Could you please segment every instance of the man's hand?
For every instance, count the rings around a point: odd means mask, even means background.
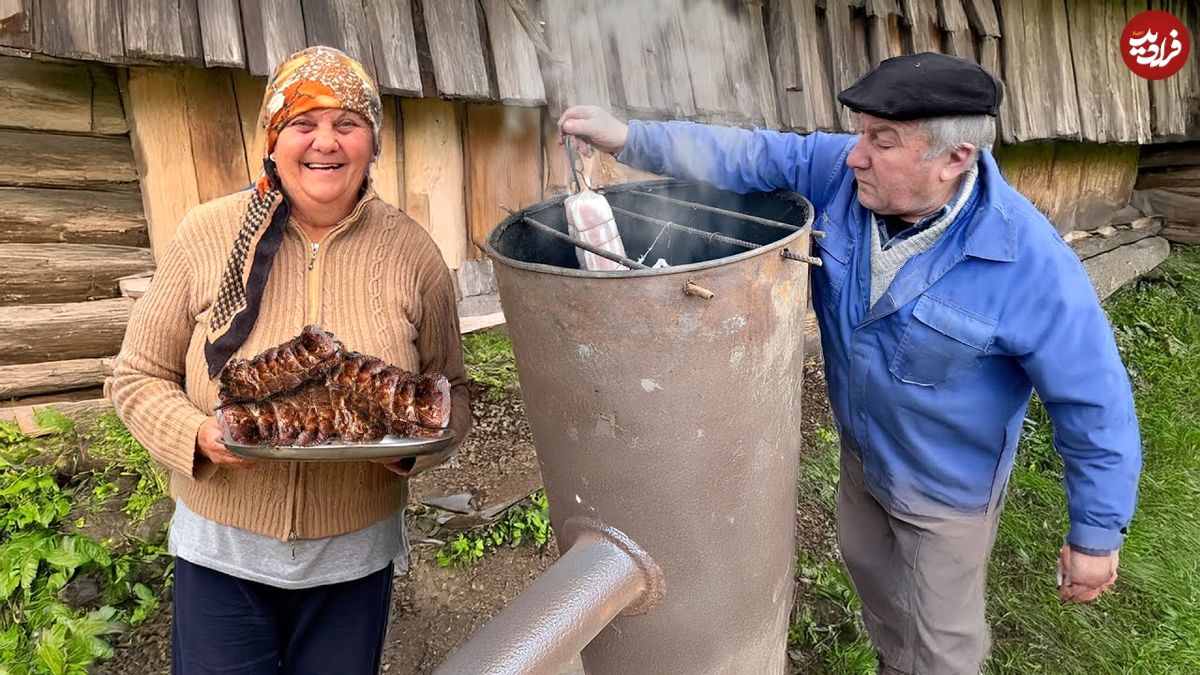
[[[573,144],[583,157],[592,157],[593,148],[614,155],[620,153],[626,143],[629,127],[598,106],[573,106],[564,111],[558,122],[560,133],[559,143],[563,143],[563,135],[570,136]]]
[[[1059,590],[1060,599],[1066,602],[1075,602],[1084,603],[1092,601],[1116,583],[1119,552],[1115,551],[1106,556],[1092,556],[1072,550],[1068,545],[1064,545],[1060,552],[1061,580]]]
[[[216,465],[247,468],[254,466],[254,462],[233,454],[221,443],[222,431],[215,417],[209,417],[198,429],[196,441],[196,452],[203,458]]]

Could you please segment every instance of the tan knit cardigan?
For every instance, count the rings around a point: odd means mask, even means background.
[[[360,529],[395,513],[407,503],[407,480],[371,462],[259,462],[252,468],[215,467],[196,453],[197,430],[214,409],[219,384],[208,377],[203,351],[210,308],[250,194],[245,191],[203,204],[188,212],[162,258],[146,294],[136,302],[107,391],[120,417],[156,460],[171,470],[171,494],[196,512],[212,520],[284,540],[322,538]],[[452,276],[430,236],[413,220],[370,193],[315,246],[295,222],[290,223],[268,279],[255,328],[234,358],[247,358],[297,335],[304,326],[313,322],[334,333],[348,349],[379,357],[411,372],[441,371],[452,382],[452,426],[462,440],[471,421]]]

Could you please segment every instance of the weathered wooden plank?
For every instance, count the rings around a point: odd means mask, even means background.
[[[106,377],[112,373],[114,358],[90,358],[41,363],[0,366],[0,399],[30,396],[102,386]]]
[[[751,90],[750,95],[743,100],[743,110],[749,113],[748,120],[756,124],[761,123],[768,128],[780,128],[779,108],[772,77],[764,24],[764,15],[761,0],[751,0],[738,4],[738,21],[736,25],[742,29],[735,37],[737,44],[745,44],[748,48],[748,52],[743,62],[744,67],[740,72],[744,74]],[[726,40],[727,53],[731,41]]]
[[[34,0],[0,0],[0,46],[26,50],[36,49],[36,27],[35,23],[37,14]]]
[[[545,104],[545,90],[535,48],[527,33],[517,19],[507,0],[482,0],[482,6],[486,18],[500,101],[508,105],[536,106]]]
[[[545,30],[544,36],[550,53],[540,59],[544,82],[547,92],[547,103],[550,115],[556,120],[567,107],[578,101],[575,86],[574,69],[571,50],[571,39],[569,28],[572,19],[569,9],[568,3],[554,0],[540,0],[538,7],[539,15],[541,19],[539,23]]]
[[[1119,35],[1131,16],[1127,16],[1123,2],[1095,1],[1070,3],[1067,12],[1070,31],[1072,55],[1080,109],[1081,134],[1084,139],[1104,143],[1138,143],[1148,141],[1150,134],[1149,92],[1146,81],[1126,68],[1120,50],[1112,48],[1112,35]]]
[[[289,55],[306,46],[302,9],[299,0],[240,0],[242,15],[242,24],[249,70],[254,76],[271,76],[278,65]]]
[[[1136,189],[1131,200],[1142,212],[1153,214],[1161,214],[1167,221],[1163,236],[1182,243],[1200,243],[1176,238],[1176,233],[1200,232],[1200,187]]]
[[[963,0],[964,8],[972,29],[982,37],[1002,37],[1001,25],[994,0]]]
[[[0,129],[0,185],[40,187],[101,187],[113,189],[136,189],[137,176],[128,140],[124,138],[94,137]],[[28,162],[29,157],[38,157],[37,163]]]
[[[374,78],[376,74],[374,61],[371,48],[371,37],[362,0],[301,0],[307,44],[312,45],[323,45],[335,47],[361,62],[370,75]]]
[[[232,76],[240,123],[241,135],[247,170],[247,181],[254,182],[262,174],[266,143],[266,135],[259,119],[266,88],[265,81],[251,76],[243,71],[233,71]]]
[[[1149,82],[1150,97],[1152,102],[1151,111],[1152,136],[1155,141],[1179,140],[1196,135],[1197,128],[1189,128],[1193,111],[1200,110],[1200,58],[1194,56],[1199,48],[1196,43],[1200,40],[1200,9],[1194,0],[1150,0],[1150,8],[1169,12],[1180,19],[1191,31],[1193,55],[1178,73],[1168,78]]]
[[[970,29],[970,25],[961,0],[937,0],[938,18],[939,25],[944,32],[944,40],[946,53],[978,61],[978,56]]]
[[[938,13],[937,0],[901,0],[904,18],[908,26],[912,45],[911,53],[920,53],[928,51],[941,51],[941,36],[938,21]]]
[[[1186,142],[1184,143],[1170,143],[1155,145],[1144,145],[1140,148],[1139,161],[1139,168],[1143,170],[1157,168],[1181,168],[1187,165],[1200,165],[1200,142]]]
[[[0,307],[0,365],[10,365],[83,358],[111,356],[119,352],[133,301],[127,298],[71,303],[6,306]]]
[[[1028,54],[1041,54],[1048,45],[1068,45],[1070,41],[1069,26],[1064,4],[1039,0],[1009,0],[1000,5],[1000,17],[1005,42],[1002,57],[1003,69],[1009,102],[1001,132],[1006,143],[1052,138],[1077,139],[1081,129],[1078,99],[1073,65],[1070,58],[1028,58]]]
[[[223,67],[242,68],[246,66],[246,57],[243,42],[242,19],[238,0],[199,0],[198,6],[201,29],[203,57],[206,67]]]
[[[540,201],[542,192],[542,149],[539,131],[541,111],[533,108],[522,108],[480,104],[467,106],[465,155],[468,172],[467,188],[468,222],[471,242],[482,242],[489,232],[507,216],[505,209],[516,210]],[[472,257],[479,259],[483,257],[481,249],[471,246]]]
[[[104,191],[25,188],[0,188],[0,242],[48,242],[108,244],[141,247],[149,247],[149,241],[139,193],[131,191]]]
[[[200,202],[192,146],[187,94],[182,75],[177,69],[159,68],[131,68],[124,89],[134,155],[137,159],[141,181],[141,190],[152,248],[156,255],[161,255],[185,213]]]
[[[895,0],[866,0],[865,5],[867,20],[869,53],[872,67],[884,60],[899,55],[902,49],[899,39],[893,36],[891,28],[894,18],[900,12]]]
[[[183,73],[183,82],[187,100],[188,126],[192,148],[201,150],[193,153],[198,200],[204,202],[243,189],[248,185],[245,150],[241,135],[229,131],[240,128],[240,123],[232,78],[225,70],[187,69]]]
[[[775,75],[776,91],[784,117],[782,124],[798,131],[835,130],[833,91],[821,59],[820,45],[814,37],[818,31],[815,0],[779,0],[768,5],[770,15],[767,23],[770,27],[769,45]]]
[[[1151,236],[1159,234],[1163,226],[1162,217],[1150,219],[1146,226],[1138,228],[1109,226],[1105,228],[1101,228],[1102,232],[1074,240],[1070,242],[1072,248],[1081,259],[1086,259]]]
[[[92,133],[111,135],[122,135],[129,131],[121,101],[116,70],[108,66],[96,64],[88,67],[92,83]]]
[[[608,51],[600,31],[597,14],[598,6],[587,0],[566,0],[563,4],[568,7],[567,32],[574,83],[575,103],[594,104],[609,109],[614,99],[609,87],[610,81],[605,56]]]
[[[553,116],[547,110],[542,113],[541,124],[541,129],[543,152],[543,199],[567,193],[570,180],[570,170],[564,148],[558,141],[557,117]]]
[[[125,54],[122,36],[122,9],[121,0],[40,0],[40,17],[41,50],[47,54],[60,57],[86,60],[121,61]]]
[[[663,111],[667,116],[689,118],[696,114],[695,100],[690,80],[688,57],[682,22],[682,0],[660,0],[658,4],[660,22],[653,37],[657,50],[650,61],[656,68],[658,88],[664,96]]]
[[[722,4],[713,0],[699,0],[684,4],[682,18],[689,65],[689,71],[697,112],[702,120],[713,122],[735,122],[740,106],[735,92],[737,76],[729,71],[739,65],[725,58],[713,58],[717,54],[729,55],[725,50],[727,43],[723,25],[737,21]]]
[[[401,124],[398,113],[398,101],[393,97],[385,95],[382,99],[382,120],[380,136],[381,152],[371,169],[374,188],[383,200],[401,209],[404,209],[403,170],[403,154]]]
[[[468,232],[464,188],[465,184],[462,139],[463,104],[435,99],[401,99],[403,122],[405,211],[429,231],[440,248],[446,264],[452,269],[457,269],[468,254]]]
[[[849,87],[869,66],[867,60],[856,52],[854,35],[858,34],[852,28],[850,9],[844,0],[827,0],[825,16],[826,29],[822,38],[828,44],[829,56],[827,61],[832,66],[832,90],[835,94]],[[857,127],[853,112],[839,104],[836,109],[840,129],[844,131],[853,131]]]
[[[1171,223],[1166,226],[1162,231],[1162,236],[1169,241],[1187,245],[1200,245],[1200,226]]]
[[[154,262],[149,249],[92,244],[33,243],[0,244],[0,269],[5,269],[5,274],[0,279],[0,305],[82,301],[119,296],[118,277],[154,269]]]
[[[383,92],[411,96],[421,96],[422,88],[410,0],[363,0],[368,23],[369,36],[378,84]]]
[[[426,31],[431,53],[437,90],[443,96],[473,100],[488,100],[492,98],[490,81],[483,56],[485,52],[480,32],[479,19],[474,0],[421,0]]]
[[[92,82],[87,68],[83,66],[46,62],[14,57],[0,57],[0,126],[43,130],[88,133],[92,131]]]
[[[1099,297],[1104,299],[1126,284],[1145,274],[1164,261],[1170,253],[1170,245],[1167,240],[1161,237],[1149,237],[1083,261],[1086,270]]]
[[[199,21],[196,15],[196,2],[187,0],[124,0],[123,14],[125,51],[128,56],[161,61],[203,64],[203,54],[200,48]]]

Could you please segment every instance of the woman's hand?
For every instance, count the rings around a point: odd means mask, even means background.
[[[573,106],[564,111],[558,122],[560,133],[571,137],[570,140],[583,157],[592,157],[593,148],[614,155],[619,154],[626,144],[628,133],[628,127],[605,110],[597,106]],[[561,135],[560,143],[564,141]]]
[[[221,441],[222,431],[215,417],[208,417],[198,430],[196,441],[196,452],[202,458],[216,465],[246,468],[254,466],[254,462],[230,453]]]
[[[397,475],[411,477],[436,466],[446,459],[444,455],[440,454],[405,458],[398,460],[374,460]]]

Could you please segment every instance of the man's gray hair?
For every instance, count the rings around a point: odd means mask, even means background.
[[[961,143],[970,143],[978,149],[990,149],[995,140],[996,132],[995,118],[989,115],[956,115],[923,119],[919,123],[919,127],[926,135],[930,146],[924,159],[932,159],[952,149]],[[973,160],[977,161],[979,153],[977,151]]]

